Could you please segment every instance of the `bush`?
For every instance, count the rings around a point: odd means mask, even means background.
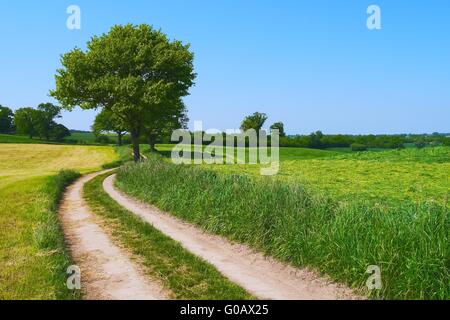
[[[359,144],[355,143],[351,145],[351,147],[352,151],[357,152],[361,152],[369,150],[367,149],[369,148],[365,145],[363,144]]]
[[[95,140],[97,143],[104,144],[112,144],[113,142],[108,136],[104,135],[98,135]]]
[[[443,139],[443,145],[446,146],[450,146],[450,137],[447,137]]]
[[[418,149],[422,149],[426,147],[427,145],[427,144],[424,140],[420,140],[416,142],[415,141],[415,145]]]

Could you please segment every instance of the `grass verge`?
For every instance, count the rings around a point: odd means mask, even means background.
[[[102,183],[108,174],[97,177],[84,186],[84,196],[93,212],[103,217],[111,228],[112,236],[119,241],[134,254],[138,256],[148,271],[149,275],[161,280],[164,286],[170,290],[173,299],[200,300],[211,300],[228,299],[239,300],[252,298],[245,290],[225,278],[211,265],[187,251],[179,244],[163,234],[141,219],[119,205],[103,191]]]
[[[50,177],[38,177],[16,182],[0,189],[0,197],[8,200],[0,204],[0,250],[0,299],[30,300],[35,299],[51,299],[62,300],[79,298],[79,293],[68,290],[66,286],[66,271],[71,262],[70,258],[65,250],[63,233],[60,228],[57,213],[57,206],[66,187],[80,175],[73,171],[61,171],[58,175]]]
[[[378,206],[364,202],[335,202],[326,197],[313,194],[298,184],[273,180],[255,179],[246,176],[221,174],[190,166],[177,166],[153,157],[146,163],[125,166],[118,171],[118,187],[127,193],[204,228],[209,231],[253,246],[275,257],[298,266],[309,266],[327,274],[336,280],[357,288],[364,288],[369,275],[365,272],[370,264],[381,267],[383,286],[381,290],[368,293],[372,298],[401,299],[450,299],[450,259],[450,221],[448,208],[435,202],[415,203],[404,201],[396,207]]]

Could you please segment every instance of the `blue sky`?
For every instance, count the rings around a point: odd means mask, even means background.
[[[283,1],[229,0],[213,1],[209,0],[115,1],[99,0],[91,1],[17,0],[0,2],[0,75],[0,104],[12,107],[35,106],[41,102],[52,101],[47,92],[54,87],[54,74],[59,65],[59,55],[77,46],[83,48],[91,36],[105,32],[114,24],[146,23],[162,29],[171,38],[191,43],[195,56],[195,68],[198,75],[195,86],[186,100],[191,121],[202,120],[205,128],[228,129],[238,128],[242,117],[255,111],[266,112],[270,122],[283,121],[289,133],[308,133],[320,129],[327,133],[388,133],[450,131],[450,2],[446,0],[421,1],[417,0],[333,0]],[[61,122],[72,129],[89,129],[96,112],[79,110],[65,114]],[[366,26],[366,8],[373,3],[379,5],[382,13],[382,30],[368,30]],[[81,9],[81,30],[68,30],[66,7],[76,3]]]

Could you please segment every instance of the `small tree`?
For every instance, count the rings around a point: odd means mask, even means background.
[[[182,99],[179,99],[172,104],[166,107],[161,109],[164,113],[155,118],[147,119],[144,130],[149,144],[151,152],[156,152],[156,141],[164,135],[170,136],[173,130],[181,129],[186,127],[188,120],[186,107]]]
[[[446,146],[450,146],[450,137],[445,137],[443,140],[443,145]]]
[[[107,131],[116,132],[118,139],[118,145],[121,146],[122,144],[122,138],[126,131],[122,126],[121,121],[119,121],[111,111],[107,109],[103,109],[96,117],[93,126],[92,124],[92,129],[94,133],[97,137],[101,135],[102,132]]]
[[[32,108],[26,108],[21,108],[17,110],[14,115],[14,121],[16,129],[18,133],[27,134],[31,140],[38,132],[38,129],[41,116],[40,112]]]
[[[0,133],[5,133],[3,134],[12,133],[14,130],[13,113],[11,109],[0,105]]]
[[[124,26],[114,26],[109,32],[98,37],[94,37],[88,42],[86,51],[75,49],[62,56],[62,63],[63,67],[57,71],[56,80],[56,89],[51,92],[52,96],[59,100],[63,107],[71,111],[76,105],[84,109],[94,109],[99,107],[111,111],[126,131],[130,133],[133,146],[134,159],[137,163],[140,159],[139,140],[148,119],[159,119],[163,109],[181,97],[188,95],[188,90],[193,84],[195,77],[193,70],[193,55],[189,50],[189,45],[184,45],[179,41],[170,41],[165,34],[145,24],[137,26],[129,24]]]
[[[320,130],[310,134],[309,139],[309,147],[312,148],[320,148],[323,146],[322,141],[322,140],[324,136],[323,134]]]
[[[53,129],[57,125],[54,120],[56,118],[61,118],[61,107],[55,105],[51,103],[43,103],[38,105],[37,112],[38,118],[37,129],[40,136],[44,137],[47,141],[50,140],[51,134]]]
[[[355,143],[351,145],[351,147],[352,151],[357,152],[367,151],[368,149],[368,147],[366,145],[362,144]]]
[[[270,128],[272,130],[278,130],[279,132],[279,136],[281,137],[285,137],[286,135],[284,130],[284,126],[283,122],[277,122],[273,124]]]
[[[70,136],[71,134],[69,129],[63,125],[54,123],[52,126],[50,133],[51,138],[57,141],[61,141],[66,137]]]
[[[268,118],[266,114],[264,113],[255,112],[255,113],[251,115],[246,117],[241,124],[240,128],[242,131],[246,131],[250,129],[254,129],[258,134],[261,129]]]
[[[427,146],[427,142],[424,139],[420,138],[422,139],[418,139],[415,143],[416,148],[421,149],[425,148]]]

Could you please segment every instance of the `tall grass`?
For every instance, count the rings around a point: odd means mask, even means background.
[[[271,180],[255,179],[245,176],[221,174],[190,166],[177,166],[152,157],[147,163],[125,166],[118,171],[118,187],[130,194],[210,231],[250,245],[275,257],[298,266],[309,266],[327,274],[337,281],[344,282],[356,288],[364,288],[369,275],[365,273],[369,264],[381,267],[383,286],[381,290],[367,293],[373,298],[406,299],[450,299],[450,255],[449,244],[450,222],[448,208],[432,202],[416,204],[405,201],[395,208],[379,206],[358,201],[340,203],[310,192],[298,184]]]

